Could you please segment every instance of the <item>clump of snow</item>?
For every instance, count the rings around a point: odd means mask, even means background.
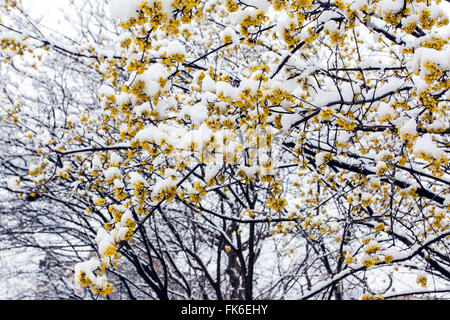
[[[341,144],[347,144],[349,140],[350,140],[353,135],[353,133],[349,131],[340,131],[337,136],[336,141]]]
[[[123,213],[119,222],[120,223],[116,223],[115,228],[110,232],[110,236],[116,243],[121,241],[125,239],[130,230],[128,226],[127,225],[130,220],[133,221],[132,215],[131,211],[126,209],[125,211],[122,211]]]
[[[95,239],[97,243],[98,247],[98,251],[100,255],[104,255],[107,249],[113,245],[114,245],[115,241],[114,239],[109,232],[104,229],[100,228],[98,231]]]
[[[207,106],[202,103],[197,103],[197,104],[190,106],[191,105],[186,105],[182,110],[183,113],[189,116],[193,124],[200,124],[208,118],[208,111]]]
[[[242,170],[248,178],[250,178],[255,177],[259,168],[259,166],[257,165],[250,166],[240,165],[238,169],[238,171]]]
[[[317,167],[319,167],[326,163],[328,161],[329,153],[324,151],[317,153],[315,157]]]
[[[136,172],[130,172],[128,175],[128,176],[130,183],[134,185],[142,183],[145,185],[146,184],[146,180],[140,174]]]
[[[239,91],[238,89],[233,87],[232,85],[227,82],[223,81],[220,81],[216,82],[216,92],[217,94],[221,94],[225,97],[231,98],[232,99],[236,99],[238,95]]]
[[[124,183],[119,179],[117,177],[114,181],[114,188],[121,189],[125,187]]]
[[[324,30],[326,30],[331,33],[338,30],[338,24],[337,22],[333,20],[330,20],[324,23]]]
[[[267,12],[269,9],[271,5],[270,1],[266,0],[248,0],[244,2],[247,4],[255,7],[261,11]]]
[[[109,4],[109,9],[110,15],[112,18],[119,19],[126,21],[130,19],[131,17],[135,16],[139,8],[142,1],[143,0],[112,0]]]
[[[384,250],[383,249],[382,254],[385,256],[389,256],[393,258],[395,260],[401,259],[405,257],[405,254],[404,254],[396,249],[394,248],[389,248]]]
[[[202,81],[202,87],[203,91],[208,92],[215,92],[216,88],[214,80],[208,75],[205,75],[205,76]]]
[[[378,116],[381,118],[379,119],[388,118],[393,118],[393,117],[395,114],[395,110],[386,103],[383,102],[379,104],[378,109]]]
[[[237,44],[239,43],[239,38],[234,30],[230,27],[226,27],[221,33],[221,38],[224,43],[226,41],[224,40],[228,37],[230,38],[232,43]]]
[[[82,262],[76,264],[75,267],[75,273],[76,275],[80,275],[82,273],[86,274],[86,277],[93,279],[96,277],[94,273],[95,270],[100,267],[100,261],[96,258],[92,258],[88,261]]]
[[[151,81],[159,82],[159,79],[163,79],[167,78],[169,74],[165,66],[159,63],[155,63],[150,65],[144,73],[136,78],[136,80],[142,80],[146,82],[147,83]]]
[[[75,124],[78,123],[79,117],[76,115],[72,114],[68,116],[67,119],[67,123]]]
[[[239,24],[243,23],[244,19],[249,19],[253,20],[257,18],[260,14],[265,12],[264,7],[263,5],[262,8],[247,6],[246,8],[238,10],[228,14],[228,17],[232,23],[236,25],[241,25]]]
[[[368,95],[369,95],[373,94],[373,98],[376,98],[384,96],[386,94],[395,92],[400,90],[407,85],[404,84],[406,84],[404,80],[403,79],[395,78],[390,78],[386,83],[374,89],[369,90]]]
[[[250,91],[250,94],[255,94],[258,89],[259,85],[259,81],[258,81],[251,79],[246,78],[242,79],[239,85],[239,87],[241,91],[248,90]]]
[[[145,141],[149,142],[153,142],[154,141],[159,140],[162,138],[163,134],[157,127],[150,125],[143,129],[138,132],[135,136],[136,139],[141,142]]]
[[[112,18],[120,19],[126,21],[135,16],[140,7],[143,0],[112,0],[109,4],[109,13]],[[173,16],[173,8],[172,6],[173,0],[161,0],[157,1],[161,4],[161,11],[170,18],[174,17]],[[148,5],[152,7],[156,1],[154,0],[148,0]]]
[[[104,176],[107,181],[112,181],[117,178],[120,177],[121,177],[121,172],[119,168],[117,167],[111,167],[107,169],[103,172]]]
[[[428,130],[435,131],[440,132],[438,131],[445,130],[447,127],[445,123],[445,120],[441,118],[434,120],[428,127]]]
[[[159,83],[153,80],[150,80],[146,82],[146,86],[144,90],[144,93],[149,96],[152,97],[156,95],[159,91],[160,90],[160,86]]]
[[[219,164],[209,164],[209,165],[205,167],[205,181],[208,181],[217,175],[222,166]]]
[[[400,135],[404,136],[402,135],[408,134],[412,136],[417,133],[417,126],[416,121],[412,118],[411,118],[404,124],[403,124],[399,130]]]
[[[282,131],[283,130],[289,130],[293,124],[302,119],[302,116],[296,113],[292,113],[294,114],[283,114],[281,120]]]
[[[6,180],[8,188],[14,191],[18,189],[20,182],[20,181],[19,177],[13,176],[15,177],[11,177]]]
[[[138,105],[133,108],[133,113],[137,116],[141,116],[146,113],[150,113],[152,110],[151,106],[149,102],[145,102],[144,104]]]
[[[164,55],[170,56],[179,54],[182,55],[186,55],[186,49],[184,45],[183,45],[178,41],[172,41],[168,43],[167,46],[162,47],[162,48],[158,51]]]
[[[444,206],[450,206],[450,194],[446,196],[444,200]]]
[[[92,167],[91,165],[92,170],[100,170],[102,167],[102,163],[98,155],[94,155],[92,162]]]
[[[383,150],[379,152],[374,156],[374,160],[377,162],[381,161],[385,161],[387,159],[392,159],[393,157],[392,152],[388,150]]]
[[[106,85],[102,85],[99,89],[98,94],[100,95],[98,96],[103,96],[107,97],[112,96],[115,94],[114,89],[111,87]]]
[[[433,141],[432,136],[429,134],[424,134],[424,135],[418,138],[414,144],[413,149],[414,154],[418,155],[425,154],[431,156],[436,159],[440,159],[441,157],[445,156],[445,152],[439,148],[438,148],[437,144]]]
[[[402,9],[404,2],[403,0],[381,0],[378,4],[380,11],[382,15],[383,16],[390,12],[395,13],[399,12]]]
[[[176,182],[171,178],[166,178],[168,179],[163,179],[158,181],[153,185],[153,189],[151,195],[152,198],[157,198],[163,191],[173,189],[171,188],[176,188]]]
[[[446,70],[450,69],[450,58],[449,60],[450,52],[450,47],[442,50],[436,50],[431,48],[421,47],[416,49],[411,62],[411,67],[413,72],[417,72],[419,69],[423,69],[420,75],[423,79],[424,72],[426,72],[422,66],[426,61],[432,62],[442,69]]]

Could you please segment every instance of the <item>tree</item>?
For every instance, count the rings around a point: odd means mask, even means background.
[[[2,162],[7,182],[3,187],[46,216],[38,222],[58,236],[64,228],[65,252],[49,252],[82,261],[75,266],[75,281],[98,296],[161,299],[323,299],[378,298],[378,292],[389,296],[402,268],[413,269],[424,293],[448,291],[449,279],[449,128],[448,105],[449,73],[448,18],[440,1],[367,1],[267,0],[168,1],[134,1],[109,3],[110,17],[105,16],[101,1],[73,2],[73,36],[48,37],[18,1],[6,1],[2,6],[2,64],[3,139],[10,147],[2,153]],[[381,272],[390,279],[382,289],[372,287],[369,278],[374,272]],[[97,252],[90,258],[78,252]],[[119,296],[114,296],[114,288],[121,287]]]

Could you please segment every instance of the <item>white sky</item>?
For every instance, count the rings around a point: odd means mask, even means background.
[[[68,12],[67,11],[69,0],[23,0],[23,5],[30,9],[29,10],[30,15],[34,18],[42,18],[41,23],[47,26],[55,28],[63,32],[66,31],[63,29],[70,29],[70,25],[64,26],[65,16]],[[82,0],[75,0],[80,1]]]

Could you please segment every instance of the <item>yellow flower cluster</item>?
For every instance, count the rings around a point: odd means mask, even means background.
[[[421,43],[422,48],[423,47],[430,48],[437,50],[442,50],[443,47],[447,44],[448,44],[448,40],[444,39],[440,37],[433,36],[431,39],[432,40],[426,40]]]
[[[424,288],[428,287],[427,286],[427,277],[423,275],[419,275],[416,280],[416,283],[420,285]]]
[[[267,200],[267,206],[272,209],[276,211],[283,210],[287,205],[287,200],[283,198],[268,197]]]
[[[372,267],[381,262],[381,261],[378,256],[374,256],[366,255],[362,258],[361,259],[361,264],[368,268]]]

